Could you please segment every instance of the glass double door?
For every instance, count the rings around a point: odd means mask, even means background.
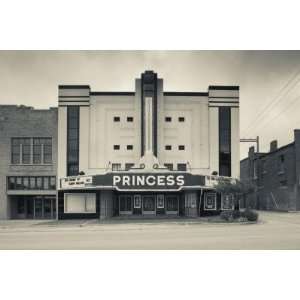
[[[32,197],[28,199],[27,200],[26,206],[27,214],[27,218],[40,219],[48,219],[55,218],[56,216],[56,200],[54,197],[40,196],[35,196],[37,197]]]
[[[179,213],[179,197],[176,195],[165,195],[161,194],[157,195],[153,194],[129,194],[127,195],[119,195],[119,215],[157,215],[155,214],[178,215]]]
[[[147,215],[155,215],[156,213],[156,199],[155,195],[120,195],[119,198],[119,214],[122,215],[140,214]]]
[[[155,215],[156,213],[156,206],[155,195],[143,195],[142,198],[142,213],[145,215]]]
[[[46,198],[38,197],[34,199],[34,217],[38,219],[44,218],[48,219],[53,218],[54,213],[55,209],[55,205],[56,205],[52,198]]]

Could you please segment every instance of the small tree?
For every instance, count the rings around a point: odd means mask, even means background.
[[[234,208],[235,210],[239,210],[239,201],[241,198],[245,200],[247,195],[250,193],[254,192],[255,188],[253,184],[249,181],[243,180],[245,181],[241,181],[236,179],[225,178],[221,178],[217,181],[219,182],[214,186],[217,192],[221,194],[232,194],[234,197]]]

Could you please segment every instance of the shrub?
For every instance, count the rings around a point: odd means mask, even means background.
[[[232,214],[233,219],[239,219],[241,216],[241,212],[238,210],[234,210],[233,209]]]
[[[245,211],[241,213],[241,217],[245,217],[248,221],[252,221],[253,222],[258,220],[258,213],[255,211],[250,209],[246,209]]]
[[[226,221],[229,221],[233,219],[233,216],[232,211],[222,211],[220,215],[220,218]]]

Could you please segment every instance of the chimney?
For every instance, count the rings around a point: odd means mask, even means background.
[[[256,147],[252,146],[249,148],[248,155],[249,159],[252,160],[255,158],[255,148]]]
[[[277,150],[278,146],[278,144],[277,140],[273,140],[272,142],[271,140],[270,147],[270,152],[272,152],[276,150]]]

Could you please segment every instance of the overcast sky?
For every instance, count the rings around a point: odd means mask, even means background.
[[[293,128],[300,128],[300,51],[0,51],[0,104],[22,104],[39,108],[47,108],[51,106],[57,106],[57,85],[62,84],[89,84],[93,91],[134,91],[134,78],[138,78],[145,69],[152,70],[158,73],[159,77],[164,79],[164,91],[207,91],[208,85],[240,85],[240,103],[241,137],[247,138],[260,136],[261,144],[261,151],[268,151],[270,141],[277,138],[280,146],[293,141]],[[250,144],[241,144],[241,158],[246,157]]]

